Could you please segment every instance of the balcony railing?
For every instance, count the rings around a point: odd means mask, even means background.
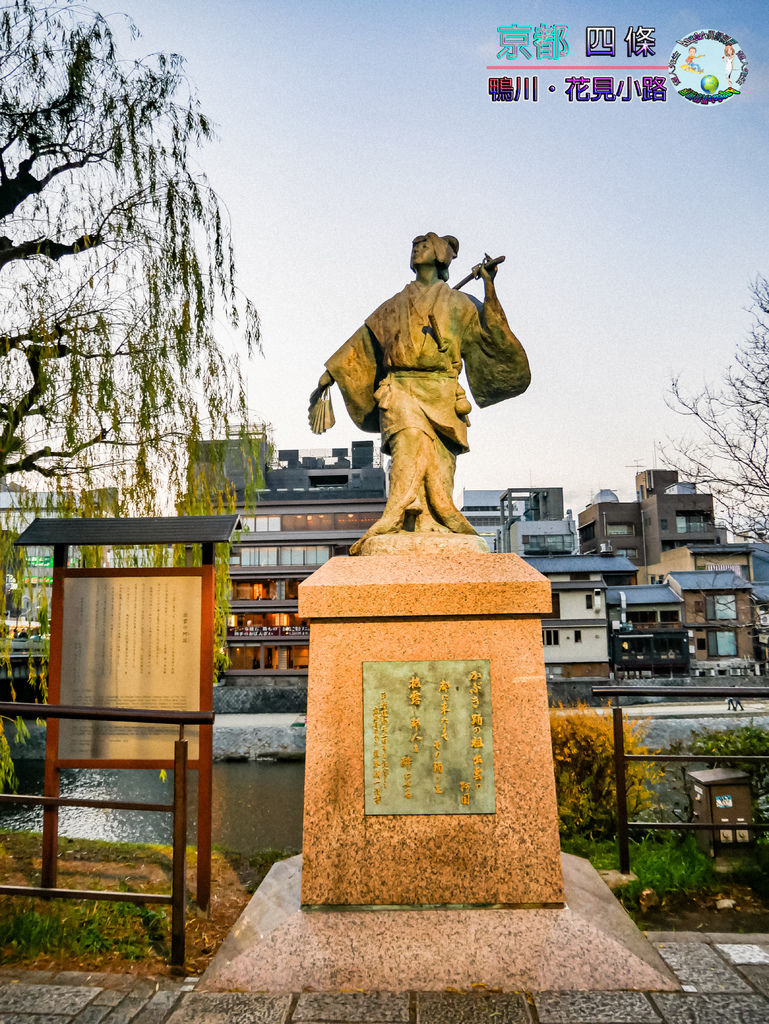
[[[676,525],[676,532],[680,534],[685,534],[689,533],[694,534],[699,533],[703,534],[713,532],[715,528],[713,523],[707,520],[695,519],[697,520],[677,520]]]
[[[304,625],[300,626],[265,626],[227,627],[227,637],[240,638],[267,637],[300,637],[307,638],[309,634],[309,626]]]

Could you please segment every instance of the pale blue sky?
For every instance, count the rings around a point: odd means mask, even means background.
[[[138,49],[180,51],[222,139],[199,158],[230,210],[244,288],[262,312],[265,353],[248,367],[251,409],[272,423],[280,447],[331,447],[358,437],[335,390],[336,428],[319,439],[309,432],[306,403],[327,358],[377,305],[407,283],[410,238],[429,230],[457,235],[461,247],[451,277],[457,281],[485,252],[507,256],[496,283],[511,324],[529,353],[534,381],[525,396],[472,414],[471,452],[458,461],[457,486],[563,485],[576,513],[601,486],[631,497],[634,461],[650,465],[655,442],[682,433],[688,424],[668,411],[664,399],[672,373],[683,372],[693,387],[722,370],[749,326],[749,285],[757,273],[767,273],[769,3],[578,2],[511,4],[484,0],[422,0],[418,3],[312,2],[222,0],[192,7],[180,0],[128,0],[125,7],[143,33]],[[668,91],[667,102],[568,103],[560,64],[585,64],[585,25],[615,25],[619,64],[666,64],[677,39],[697,29],[717,29],[734,34],[749,58],[749,74],[742,96],[702,108]],[[567,24],[572,53],[539,73],[539,102],[491,103],[486,65],[498,63],[498,24]],[[658,52],[646,61],[626,58],[622,41],[630,24],[655,27]]]

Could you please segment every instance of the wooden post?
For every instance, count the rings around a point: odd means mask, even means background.
[[[186,867],[187,817],[187,742],[184,738],[184,726],[180,726],[179,737],[174,746],[174,791],[173,836],[172,911],[171,964],[177,966],[183,965],[185,958]]]
[[[199,726],[198,753],[197,873],[196,882],[196,897],[200,912],[207,916],[209,911],[211,884],[212,802],[212,750],[213,744],[212,725]],[[212,711],[212,685],[214,666],[215,586],[214,544],[203,544],[203,565],[201,623],[201,711]]]
[[[50,629],[51,643],[49,659],[48,692],[48,704],[60,703],[60,683],[63,616],[63,585],[62,570],[67,569],[68,545],[58,544],[53,546],[53,580],[50,616]],[[58,805],[52,804],[44,807],[43,818],[41,884],[43,888],[55,888],[57,883],[58,829]],[[58,763],[59,720],[48,718],[46,732],[46,752],[44,774],[44,796],[59,798],[60,793],[60,775]]]
[[[623,713],[619,701],[620,697],[615,697],[615,704],[612,708],[614,751],[614,763],[616,787],[617,824],[619,862],[619,869],[622,874],[630,873],[629,856],[629,832],[628,827],[623,723]]]

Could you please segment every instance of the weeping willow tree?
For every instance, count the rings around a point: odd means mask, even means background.
[[[212,139],[212,130],[177,54],[158,54],[137,61],[119,58],[115,31],[138,34],[128,20],[114,24],[78,3],[18,1],[0,6],[0,493],[18,512],[3,523],[0,558],[4,573],[20,564],[10,552],[17,518],[46,504],[58,514],[130,514],[222,511],[233,502],[191,487],[190,456],[207,437],[227,437],[235,420],[242,426],[245,445],[251,435],[237,352],[251,353],[260,345],[257,311],[238,289],[228,222],[218,197],[192,162],[197,149]],[[6,627],[6,588],[0,588],[0,631]],[[228,338],[226,351],[214,330]]]

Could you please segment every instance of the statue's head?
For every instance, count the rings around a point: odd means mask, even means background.
[[[412,270],[416,270],[416,266],[431,263],[435,265],[440,279],[444,281],[448,280],[448,266],[458,253],[459,247],[458,240],[453,236],[439,236],[432,231],[424,235],[418,236],[413,240],[410,265]]]

